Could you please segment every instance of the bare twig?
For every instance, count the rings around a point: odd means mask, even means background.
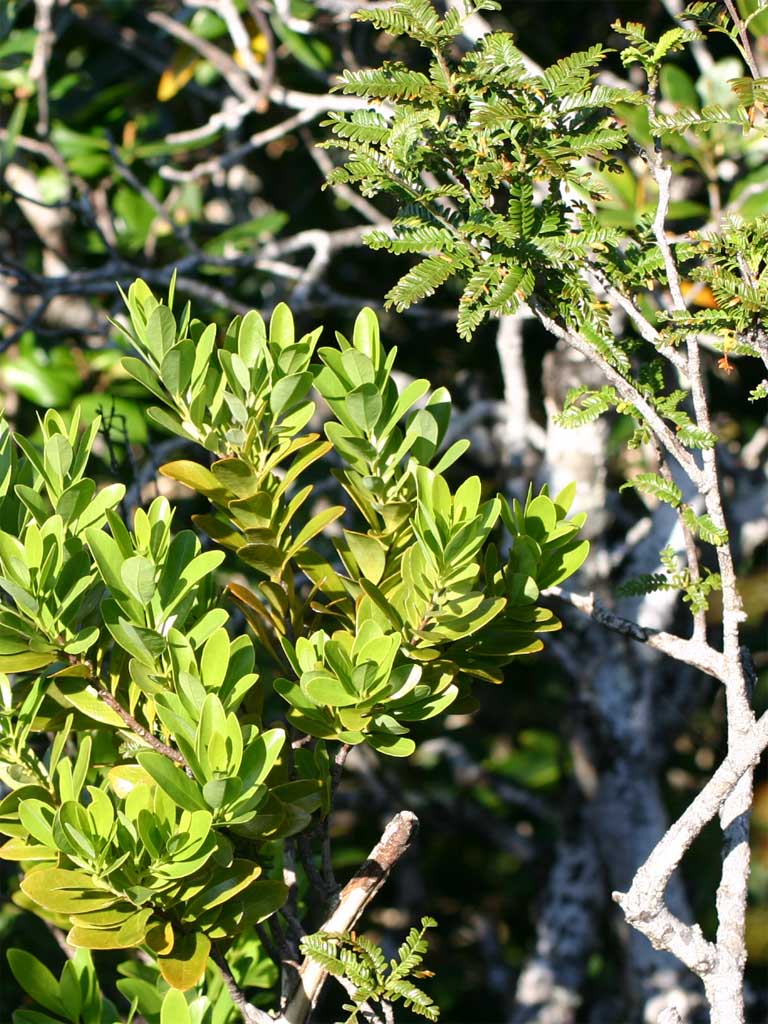
[[[277,124],[253,134],[245,143],[229,151],[207,159],[186,170],[182,170],[166,165],[160,168],[160,175],[168,180],[183,182],[192,181],[227,169],[243,161],[250,153],[267,145],[273,141],[284,137],[296,128],[318,118],[322,113],[314,110],[296,112]],[[189,139],[190,133],[178,133],[172,137],[168,136],[169,141],[184,141]],[[192,131],[198,133],[199,128]]]
[[[677,660],[690,665],[720,680],[726,677],[726,665],[722,654],[710,646],[705,639],[692,638],[688,640],[670,633],[641,626],[606,609],[594,595],[579,595],[555,585],[542,592],[543,596],[554,596],[568,603],[612,631],[644,644]]]
[[[389,822],[380,840],[371,852],[368,859],[341,892],[338,906],[319,930],[336,933],[343,933],[351,930],[368,905],[383,885],[397,861],[404,855],[414,838],[418,824],[416,816],[410,811],[401,811]],[[303,1024],[316,1000],[328,973],[312,959],[306,957],[299,972],[299,984],[277,1024]]]
[[[55,37],[51,15],[55,0],[35,0],[35,10],[34,29],[36,34],[33,54],[29,69],[29,76],[36,85],[37,93],[38,121],[36,127],[38,134],[42,136],[47,135],[49,126],[49,112],[47,74],[47,67]]]
[[[684,448],[656,411],[632,384],[614,369],[590,343],[575,331],[568,330],[556,322],[544,309],[536,299],[530,298],[529,304],[541,323],[556,337],[561,339],[583,354],[586,358],[600,367],[610,384],[612,384],[623,399],[633,405],[648,423],[666,449],[681,465],[692,481],[698,483],[703,479],[701,471],[688,450]]]
[[[732,750],[708,782],[682,815],[670,828],[637,873],[627,893],[614,892],[613,897],[623,909],[628,921],[644,933],[657,948],[669,948],[704,980],[715,971],[719,954],[716,946],[704,939],[700,929],[683,924],[664,907],[664,892],[671,876],[687,850],[701,831],[718,812],[746,773],[750,773],[768,744],[768,711],[761,716],[736,749]]]
[[[250,1004],[236,983],[223,953],[214,944],[212,948],[211,957],[219,968],[226,988],[234,1005],[242,1017],[246,1024],[275,1024],[272,1016],[263,1010]]]
[[[737,29],[741,43],[741,51],[748,66],[750,73],[754,79],[760,79],[760,72],[756,63],[747,27],[745,22],[741,17],[732,0],[724,0],[725,5]]]

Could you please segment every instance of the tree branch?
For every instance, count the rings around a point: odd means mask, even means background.
[[[371,852],[368,859],[342,890],[337,907],[319,930],[337,933],[345,933],[352,929],[368,905],[386,881],[394,865],[401,859],[414,839],[418,826],[418,819],[411,811],[403,811],[394,816],[386,827],[380,840]],[[277,1024],[303,1024],[318,996],[328,974],[318,963],[306,957],[300,969],[298,986]]]

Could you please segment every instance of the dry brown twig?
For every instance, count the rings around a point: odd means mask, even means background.
[[[320,931],[344,934],[352,929],[368,905],[383,885],[395,865],[407,851],[415,836],[419,822],[411,811],[400,811],[387,825],[380,840],[370,853],[369,857],[359,870],[341,891],[337,907],[324,923]],[[299,972],[299,983],[284,1012],[277,1020],[276,1024],[303,1024],[315,1003],[328,973],[312,959],[306,958]]]

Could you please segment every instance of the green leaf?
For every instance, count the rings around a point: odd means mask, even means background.
[[[387,554],[387,550],[378,539],[368,534],[362,534],[351,531],[345,530],[344,535],[351,551],[358,565],[363,576],[374,584],[379,584],[384,573]]]
[[[61,1024],[60,1018],[54,1018],[34,1010],[22,1008],[14,1011],[13,1020],[13,1024]]]
[[[217,872],[216,879],[191,900],[185,909],[185,914],[196,919],[205,912],[226,902],[251,885],[261,873],[261,867],[253,862],[242,859],[235,859],[230,867],[223,871]]]
[[[201,678],[207,690],[218,690],[224,681],[229,666],[230,656],[230,640],[226,629],[222,627],[213,632],[204,645],[200,666]]]
[[[12,948],[7,951],[8,962],[14,976],[21,987],[38,1003],[46,1009],[63,1016],[67,1016],[60,997],[59,983],[49,969],[34,956],[24,950],[16,948]]]
[[[347,510],[342,506],[330,506],[317,513],[298,533],[290,547],[287,555],[288,559],[296,554],[314,537],[326,529],[330,524],[338,519]]]
[[[165,355],[175,343],[176,337],[176,324],[173,315],[166,306],[158,305],[152,312],[147,322],[145,337],[148,349],[157,362],[161,363]]]
[[[642,473],[635,476],[620,487],[620,492],[630,487],[663,501],[675,508],[679,507],[682,501],[682,493],[679,487],[672,481],[653,473]]]
[[[143,556],[135,556],[125,561],[120,568],[120,577],[126,591],[142,605],[148,605],[155,592],[155,565]]]
[[[149,629],[135,625],[121,615],[115,601],[107,600],[102,603],[102,613],[104,622],[116,643],[150,670],[156,669],[158,660],[166,649],[167,645],[165,638]]]
[[[272,413],[277,418],[281,416],[287,411],[304,399],[311,386],[313,378],[311,372],[304,372],[287,376],[276,382],[271,391],[269,400]]]
[[[376,734],[372,734],[367,735],[367,740],[372,747],[378,751],[389,756],[400,757],[406,757],[411,755],[416,749],[416,743],[411,739],[403,736],[397,737],[382,733]]]
[[[191,339],[187,339],[173,346],[164,356],[161,367],[161,380],[171,393],[177,396],[183,396],[190,382],[195,359],[195,346]]]
[[[189,811],[206,810],[206,804],[196,783],[186,775],[183,769],[177,766],[168,758],[156,751],[139,751],[135,757],[141,766],[170,797],[181,808]]]
[[[269,917],[282,907],[288,895],[288,887],[281,881],[269,879],[265,880],[256,880],[249,885],[244,901],[247,920],[256,925]]]
[[[375,429],[381,414],[383,406],[382,396],[375,384],[363,384],[356,388],[346,396],[344,402],[347,414],[353,422],[361,427],[367,433],[372,433]]]
[[[160,472],[164,475],[181,483],[208,498],[215,503],[225,504],[227,496],[216,476],[209,470],[197,463],[187,460],[181,460],[170,463],[166,463],[160,467]]]
[[[97,692],[92,686],[84,685],[83,679],[71,679],[63,678],[58,674],[53,677],[55,681],[55,686],[51,686],[49,691],[52,695],[59,694],[70,705],[94,721],[116,728],[125,728],[125,723],[113,709],[97,696]]]
[[[333,707],[345,707],[353,705],[360,701],[360,695],[343,684],[341,680],[323,671],[317,671],[304,674],[301,679],[301,689],[311,701],[318,705],[327,705]]]
[[[289,307],[284,303],[279,303],[275,308],[270,319],[269,332],[269,341],[270,347],[282,349],[294,344],[295,334],[293,315]]]
[[[122,366],[132,377],[140,383],[153,395],[163,403],[168,403],[169,399],[168,394],[164,391],[162,386],[155,373],[149,368],[145,362],[134,357],[124,357],[122,360]]]
[[[241,774],[244,787],[255,787],[262,783],[275,765],[285,743],[285,731],[281,728],[274,728],[264,732],[249,742],[244,753]]]
[[[92,928],[76,925],[71,928],[67,936],[67,941],[75,947],[89,949],[129,949],[141,945],[145,937],[149,920],[154,911],[153,907],[147,907],[133,914],[114,929],[102,928]]]
[[[0,656],[0,673],[4,673],[30,671],[44,668],[56,660],[56,654],[46,654],[30,652],[24,652],[19,654]]]

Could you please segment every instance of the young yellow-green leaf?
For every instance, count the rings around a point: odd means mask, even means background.
[[[6,673],[30,671],[43,668],[50,664],[57,659],[54,654],[35,653],[36,652],[22,652],[17,654],[0,656],[0,673]]]
[[[58,851],[45,846],[26,843],[21,837],[15,837],[10,839],[0,847],[0,860],[37,862],[58,860]]]
[[[111,906],[117,901],[118,897],[110,891],[96,887],[90,875],[80,871],[46,867],[27,874],[21,883],[21,889],[31,900],[47,910],[65,914],[79,913],[102,909]]]
[[[74,708],[93,720],[117,728],[124,728],[125,724],[118,714],[98,697],[97,692],[92,686],[84,685],[82,678],[63,678],[57,672],[55,686],[51,686],[49,692],[53,695],[59,695]]]
[[[87,1018],[96,1009],[93,1004],[101,1002],[100,995],[96,993],[95,979],[91,970],[82,956],[78,959],[74,958],[65,962],[59,980],[59,987],[62,1004],[66,1009],[70,1020],[74,1021],[83,1019],[83,1010]]]
[[[167,992],[163,1000],[160,1013],[160,1024],[192,1024],[192,1020],[187,1002],[183,992],[174,988],[170,988]]]
[[[360,701],[360,695],[348,688],[337,678],[324,671],[318,671],[303,674],[301,681],[301,689],[312,702],[320,706],[343,707],[354,705]]]
[[[164,475],[181,483],[208,498],[215,503],[224,503],[227,497],[226,493],[215,475],[205,467],[195,462],[188,460],[179,460],[174,462],[167,463],[160,467],[160,472]]]
[[[355,559],[363,576],[374,584],[378,584],[382,578],[385,568],[387,551],[383,544],[376,537],[351,531],[345,530],[344,534],[351,552]]]
[[[262,733],[250,741],[244,752],[242,765],[240,774],[244,785],[250,788],[254,788],[263,782],[276,763],[285,743],[285,731],[281,728],[273,728]]]
[[[52,828],[55,809],[48,803],[35,799],[20,800],[18,811],[20,821],[31,837],[44,846],[56,849],[56,844],[53,834]]]
[[[134,948],[143,942],[146,933],[148,921],[154,911],[154,907],[147,907],[135,913],[126,919],[114,929],[106,928],[92,928],[75,925],[71,928],[67,936],[67,940],[73,947],[91,949],[117,949]]]
[[[214,632],[205,643],[200,664],[201,668],[201,676],[204,686],[209,690],[218,690],[224,681],[229,666],[230,656],[230,640],[226,629],[222,627]]]
[[[210,940],[201,932],[177,935],[171,954],[158,957],[158,967],[163,978],[172,988],[185,991],[193,987],[202,977],[205,972],[210,951]]]
[[[116,765],[108,771],[107,776],[109,784],[116,796],[124,800],[137,785],[151,785],[154,780],[141,766],[133,764]]]
[[[72,464],[73,450],[68,440],[62,434],[55,434],[45,442],[43,457],[49,476],[61,484],[64,480]]]
[[[549,534],[554,530],[557,522],[557,515],[555,506],[552,500],[545,495],[540,494],[530,502],[525,511],[525,532],[540,543],[544,542]]]
[[[293,344],[295,339],[295,332],[293,316],[289,307],[284,303],[279,303],[275,308],[270,319],[269,332],[269,342],[270,348],[283,349]]]

